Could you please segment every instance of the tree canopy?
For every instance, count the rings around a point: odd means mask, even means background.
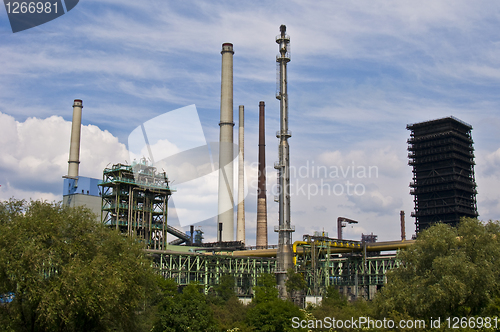
[[[293,329],[291,321],[293,317],[304,318],[304,313],[299,310],[299,308],[289,301],[278,298],[279,293],[276,287],[276,276],[269,274],[262,274],[258,279],[254,297],[250,308],[247,313],[247,323],[258,331],[280,332],[285,331],[303,331],[303,329]]]
[[[464,219],[457,228],[442,224],[437,224],[420,233],[416,243],[396,256],[400,266],[387,273],[388,281],[373,303],[360,300],[349,304],[333,286],[328,289],[321,305],[309,307],[305,313],[291,302],[279,299],[275,275],[263,274],[258,278],[252,302],[245,307],[235,295],[235,278],[229,275],[222,276],[210,296],[206,296],[199,285],[178,286],[173,280],[166,280],[154,272],[149,259],[144,255],[143,244],[95,222],[95,217],[88,209],[63,207],[60,203],[12,200],[0,203],[0,298],[11,298],[12,302],[0,304],[0,326],[3,331],[201,331],[301,331],[292,327],[292,318],[322,319],[328,317],[347,320],[357,316],[395,319],[412,318],[427,320],[440,317],[500,316],[500,222],[483,223],[475,219]],[[292,292],[301,291],[305,285],[303,277],[292,270],[288,272],[287,289]]]
[[[236,297],[235,286],[235,278],[230,275],[224,275],[219,278],[219,283],[213,287],[213,291],[210,295],[210,301],[215,304],[222,304],[227,303],[230,298]]]
[[[95,217],[87,208],[67,208],[58,203],[35,201],[30,202],[12,200],[0,203],[0,294],[13,294],[13,301],[7,305],[0,307],[0,322],[6,330],[17,331],[140,331],[141,315],[151,288],[156,285],[150,263],[144,255],[141,244],[95,222]]]
[[[174,283],[170,281],[164,282],[162,299],[159,304],[157,318],[152,331],[157,332],[197,331],[216,332],[216,323],[214,319],[212,310],[205,295],[202,291],[201,285],[191,284],[184,287],[181,293],[177,292],[177,288],[173,288]]]
[[[397,312],[420,318],[464,316],[477,315],[494,303],[500,294],[500,225],[497,221],[484,224],[475,219],[463,219],[457,228],[439,223],[420,233],[415,244],[407,250],[398,253],[399,267],[387,273],[388,282],[377,297],[378,309],[382,315]]]

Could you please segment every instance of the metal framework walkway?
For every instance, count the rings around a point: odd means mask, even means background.
[[[155,266],[163,277],[175,280],[180,285],[187,285],[191,283],[196,283],[204,286],[205,293],[208,293],[213,286],[218,284],[221,277],[225,275],[229,275],[235,277],[236,287],[237,296],[251,296],[251,290],[256,284],[257,277],[264,273],[274,273],[276,266],[276,258],[235,257],[215,254],[179,253],[166,252],[151,250],[145,250],[153,255]]]
[[[257,277],[263,273],[274,273],[276,268],[276,258],[248,257],[237,257],[221,254],[205,254],[170,252],[155,250],[145,250],[154,256],[154,264],[163,277],[174,279],[180,286],[192,283],[197,283],[204,286],[204,290],[207,294],[213,286],[218,284],[221,277],[228,274],[235,278],[236,289],[238,296],[251,296],[252,288],[256,285]],[[364,288],[364,294],[369,297],[369,286],[382,286],[386,281],[385,273],[398,265],[394,255],[365,257],[359,254],[340,257],[333,257],[332,255],[318,254],[321,250],[317,249],[298,256],[296,271],[304,275],[307,285],[306,295],[322,296],[328,286],[336,286],[352,289],[355,294],[361,293]]]

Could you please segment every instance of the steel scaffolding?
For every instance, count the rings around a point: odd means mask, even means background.
[[[471,133],[472,127],[464,122],[453,117],[448,117],[441,119],[408,125],[407,129],[411,130],[411,137],[408,141],[409,159],[409,165],[413,166],[413,180],[410,184],[411,189],[410,193],[414,195],[415,211],[412,216],[416,218],[416,231],[418,232],[437,222],[444,222],[456,226],[462,216],[471,217],[477,217],[476,194],[476,185],[474,175],[474,151]]]
[[[390,255],[374,257],[366,257],[362,255],[346,254],[342,257],[337,254],[329,253],[329,246],[318,245],[303,246],[304,251],[302,255],[297,256],[296,272],[303,274],[307,285],[306,294],[310,296],[324,296],[327,286],[336,286],[347,295],[362,296],[371,300],[370,287],[380,288],[386,281],[386,272],[399,265],[394,255]],[[175,253],[156,250],[146,250],[154,257],[154,266],[163,277],[173,279],[181,286],[196,283],[204,287],[205,293],[209,293],[212,287],[218,284],[221,277],[228,274],[235,278],[235,287],[238,296],[247,297],[252,296],[252,289],[256,284],[258,276],[264,273],[275,273],[277,266],[276,258],[244,257],[235,257],[221,254]]]
[[[175,253],[156,251],[148,251],[154,256],[154,265],[163,277],[175,280],[180,285],[187,285],[191,283],[196,283],[204,286],[205,293],[209,293],[212,287],[218,284],[221,277],[225,275],[233,276],[235,279],[236,292],[238,296],[251,296],[251,290],[256,285],[257,277],[264,273],[274,273],[276,268],[276,259],[272,258],[238,257],[233,257],[225,255],[211,255],[192,253]]]
[[[149,166],[144,159],[139,163],[133,163],[132,165],[116,164],[110,168],[106,168],[103,173],[103,181],[98,185],[102,187],[102,206],[101,221],[105,224],[118,230],[130,236],[134,235],[144,240],[146,248],[157,249],[166,249],[167,215],[168,200],[174,190],[169,187],[168,179],[165,172],[158,173],[155,167]]]
[[[295,271],[303,275],[308,286],[306,294],[312,296],[324,296],[326,289],[330,286],[336,286],[340,288],[351,289],[355,290],[353,296],[363,296],[370,298],[369,286],[376,286],[379,288],[386,283],[386,272],[399,265],[395,255],[368,256],[365,249],[361,252],[354,250],[360,245],[365,245],[355,241],[340,240],[326,237],[310,236],[305,235],[304,238],[305,243],[300,245],[300,252],[297,248]],[[338,246],[352,248],[352,252],[340,254],[334,251]]]

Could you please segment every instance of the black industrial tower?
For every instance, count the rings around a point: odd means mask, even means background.
[[[456,226],[462,216],[471,217],[477,217],[476,192],[476,185],[474,177],[474,154],[473,141],[471,135],[472,126],[454,117],[450,117],[408,125],[406,129],[411,130],[408,149],[409,165],[413,166],[413,180],[410,184],[410,193],[414,196],[415,210],[411,216],[416,218],[416,229],[417,233],[434,223],[441,222]]]

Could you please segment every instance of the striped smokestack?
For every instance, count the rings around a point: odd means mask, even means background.
[[[73,114],[71,136],[69,157],[68,166],[68,178],[77,178],[79,174],[79,163],[81,131],[82,107],[83,109],[82,100],[76,99],[75,98],[73,106]]]
[[[267,247],[268,243],[267,224],[267,211],[266,188],[266,172],[265,149],[265,104],[263,100],[259,104],[259,145],[258,168],[258,191],[257,222],[256,247]]]
[[[218,241],[234,241],[234,212],[233,189],[233,107],[233,45],[225,42],[222,46],[221,93],[220,122],[219,171],[219,177],[218,218],[218,230],[222,226],[222,231],[218,233]]]
[[[238,143],[239,147],[238,163],[239,167],[238,176],[238,196],[237,219],[237,235],[236,240],[245,243],[245,217],[244,194],[244,106],[240,104],[239,109],[239,139]]]

